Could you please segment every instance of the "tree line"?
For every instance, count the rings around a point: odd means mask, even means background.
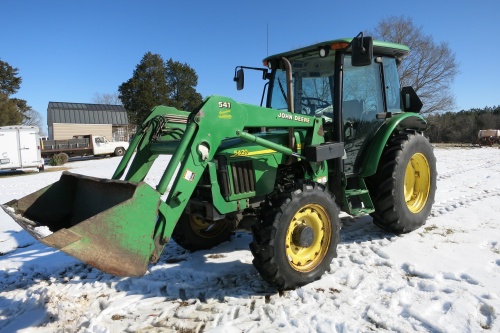
[[[469,110],[464,110],[457,112],[449,112],[438,114],[430,114],[426,116],[429,126],[425,133],[429,138],[431,142],[440,143],[477,143],[479,130],[492,129],[500,129],[500,105],[498,106],[479,108],[473,108]]]

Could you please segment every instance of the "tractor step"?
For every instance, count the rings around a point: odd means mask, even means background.
[[[365,189],[351,189],[349,190],[345,190],[345,193],[348,198],[350,197],[362,195],[370,193]]]
[[[349,213],[350,215],[357,216],[363,214],[369,214],[374,212],[375,210],[372,208],[351,208],[351,213]]]
[[[369,192],[363,179],[356,176],[352,176],[348,178],[344,177],[344,185],[343,207],[346,212],[351,215],[356,216],[362,214],[369,214],[375,211]]]

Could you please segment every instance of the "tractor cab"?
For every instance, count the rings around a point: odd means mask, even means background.
[[[380,148],[387,139],[387,130],[380,128],[389,126],[392,116],[406,112],[419,113],[422,104],[411,86],[401,89],[398,74],[398,66],[409,53],[409,48],[403,45],[373,40],[360,33],[357,37],[327,41],[291,51],[270,56],[264,59],[263,79],[269,80],[265,87],[262,100],[266,94],[265,107],[322,119],[322,126],[325,142],[335,142],[342,143],[345,151],[343,158],[329,161],[330,176],[329,189],[336,196],[339,206],[350,213],[365,212],[372,212],[373,208],[364,179],[377,171],[378,161],[371,153],[376,145]],[[412,117],[397,123],[401,128],[405,126],[424,129],[425,123],[408,124],[416,118]],[[243,88],[243,68],[256,69],[249,67],[242,67],[236,72],[235,79],[238,83],[238,90]],[[377,137],[377,132],[379,137],[384,133],[383,139]]]
[[[405,102],[402,98],[397,66],[410,51],[406,46],[373,40],[360,34],[353,39],[339,39],[316,44],[303,48],[267,57],[262,61],[267,69],[239,66],[234,79],[238,84],[238,89],[243,89],[243,68],[263,70],[263,79],[269,79],[267,90],[265,107],[322,118],[324,122],[326,140],[344,142],[346,153],[342,169],[347,175],[362,173],[364,168],[361,158],[364,146],[388,118],[395,114],[410,110],[418,113],[422,104],[411,87],[404,87]]]

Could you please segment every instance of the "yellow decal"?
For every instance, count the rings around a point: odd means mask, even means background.
[[[242,149],[240,150],[234,150],[233,155],[230,157],[237,156],[248,156],[249,154],[248,150],[246,149]]]
[[[277,118],[279,118],[289,120],[294,120],[300,122],[306,123],[310,123],[311,121],[312,120],[308,117],[298,116],[300,115],[294,115],[290,113],[286,113],[282,112],[280,113],[279,113]]]
[[[218,117],[221,119],[230,119],[232,118],[231,111],[232,110],[225,110],[223,111],[219,111],[219,113]]]
[[[234,150],[232,155],[230,157],[252,156],[257,155],[268,154],[276,152],[275,150],[269,149],[256,151],[250,152],[246,149],[241,149],[243,150]]]
[[[310,118],[306,117],[300,116],[295,115],[294,118],[295,122],[296,121],[307,123],[310,123]]]
[[[282,112],[278,114],[278,118],[286,119],[288,120],[292,120],[293,118],[292,114],[290,113],[284,113]]]

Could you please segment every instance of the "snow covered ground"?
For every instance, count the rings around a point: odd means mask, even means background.
[[[231,240],[209,251],[188,253],[172,241],[167,246],[160,261],[142,278],[119,278],[106,274],[37,242],[5,213],[0,210],[0,332],[372,332],[385,331],[408,332],[500,332],[500,176],[500,149],[496,148],[435,148],[438,165],[438,189],[433,211],[425,226],[410,234],[395,236],[374,226],[369,216],[357,218],[344,217],[337,259],[331,262],[331,271],[318,281],[296,290],[279,293],[262,281],[251,263],[252,256],[248,248],[252,236],[242,232],[236,233]],[[13,176],[0,173],[0,204],[19,198],[58,180],[62,171],[47,172]],[[67,163],[72,172],[106,178],[111,176],[120,158],[108,158]],[[145,181],[153,185],[160,179],[162,160]]]

